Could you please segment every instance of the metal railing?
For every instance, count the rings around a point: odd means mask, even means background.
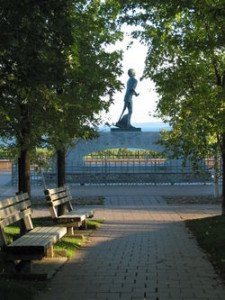
[[[87,160],[81,165],[66,165],[66,181],[71,183],[82,184],[114,184],[119,183],[128,184],[132,183],[151,184],[157,184],[166,183],[170,184],[183,183],[211,183],[213,180],[212,176],[213,174],[212,166],[205,161],[199,163],[198,167],[193,168],[192,164],[188,162],[185,166],[180,160],[175,160],[171,161],[164,159],[151,158],[151,159],[130,158],[122,159],[103,158],[103,159],[98,158],[98,159]],[[34,184],[43,184],[43,179],[46,183],[53,182],[57,183],[56,176],[56,171],[54,167],[50,171],[38,172],[33,169],[31,171],[31,182]],[[12,178],[13,184],[17,183],[17,166],[13,166]]]

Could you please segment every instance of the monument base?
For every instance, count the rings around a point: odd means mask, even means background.
[[[131,127],[133,128],[112,128],[110,129],[112,133],[113,132],[141,132],[141,128]]]

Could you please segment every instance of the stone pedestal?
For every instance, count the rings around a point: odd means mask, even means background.
[[[100,132],[98,137],[94,139],[88,140],[79,140],[77,144],[73,147],[69,149],[67,155],[66,164],[68,167],[67,171],[72,171],[77,169],[77,166],[84,164],[84,156],[93,152],[101,151],[107,149],[123,148],[144,149],[149,149],[155,151],[162,151],[163,147],[157,143],[160,137],[160,132],[145,132],[140,129],[142,128],[133,128],[127,129],[115,128],[111,128],[111,131],[107,132]]]

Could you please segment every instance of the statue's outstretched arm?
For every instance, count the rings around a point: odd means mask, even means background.
[[[139,92],[138,94],[133,88],[133,93],[136,97],[139,96]]]

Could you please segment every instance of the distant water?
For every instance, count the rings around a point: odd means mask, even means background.
[[[147,123],[132,123],[132,126],[141,128],[143,132],[145,131],[149,131],[158,132],[162,130],[170,130],[170,126],[167,124],[163,122],[149,122]],[[110,127],[108,126],[100,126],[99,129],[101,131],[110,131]],[[112,128],[114,127],[113,125]]]

